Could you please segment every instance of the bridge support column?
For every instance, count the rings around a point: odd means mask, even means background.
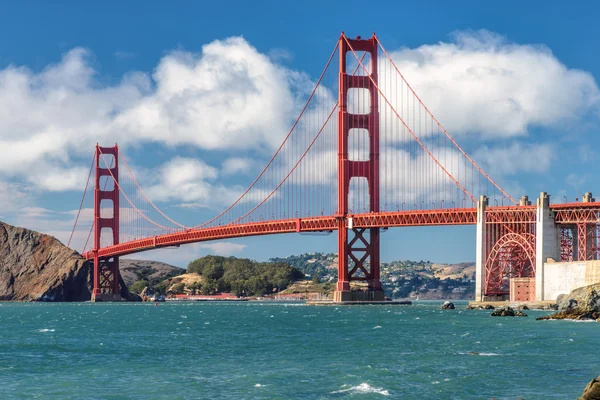
[[[556,300],[554,299],[545,299],[544,294],[544,263],[550,258],[559,261],[561,248],[560,243],[560,231],[559,226],[555,224],[554,212],[550,208],[550,197],[546,192],[542,192],[537,201],[536,232],[536,263],[535,267],[536,301],[549,300]]]
[[[475,297],[475,301],[483,301],[484,294],[486,257],[487,257],[486,250],[486,226],[485,211],[488,204],[488,198],[481,194],[477,207],[476,243],[476,276]]]
[[[119,244],[119,199],[118,176],[118,147],[104,148],[96,145],[95,160],[96,158],[94,201],[94,249],[93,286],[91,298],[91,302],[108,301],[120,301],[119,257],[99,257],[98,252],[101,247],[102,230],[106,229],[111,231],[112,242],[107,245]],[[110,214],[104,216],[103,210]],[[112,204],[103,204],[103,200]],[[101,167],[108,163],[109,167]]]
[[[339,43],[340,66],[339,83],[338,146],[338,281],[333,301],[381,301],[385,299],[380,279],[380,228],[363,228],[353,226],[352,216],[348,214],[349,209],[348,198],[351,178],[362,178],[367,180],[369,192],[369,211],[378,212],[380,207],[379,170],[379,112],[378,103],[379,95],[374,83],[377,83],[377,52],[378,46],[375,36],[367,40],[355,39],[348,39],[342,34]],[[349,158],[348,137],[353,128],[360,135],[368,135],[368,141],[354,140],[354,144],[368,142],[369,149],[360,148],[358,153],[369,154],[369,160],[354,160]],[[363,113],[359,110],[348,111],[348,94],[350,89],[364,92],[359,99],[369,99],[369,113]],[[359,64],[357,73],[347,74],[347,54],[353,51],[369,55],[365,64],[367,71]],[[363,281],[367,283],[367,290],[353,292],[350,287],[350,281]]]

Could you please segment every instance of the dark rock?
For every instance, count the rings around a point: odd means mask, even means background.
[[[515,316],[515,312],[511,307],[505,306],[507,307],[502,307],[494,310],[491,314],[491,316]]]
[[[578,305],[578,304],[577,300],[573,299],[569,299],[568,302],[567,308],[568,310],[572,310],[576,308]]]
[[[600,400],[600,375],[596,379],[592,379],[587,385],[584,390],[581,397],[578,398],[578,400]]]
[[[78,253],[66,247],[56,238],[33,231],[16,227],[0,222],[0,300],[43,301],[85,301],[90,300],[92,283],[91,274],[93,267],[92,263],[83,259]],[[133,299],[127,288],[121,280],[122,296],[127,299]]]
[[[527,317],[528,315],[519,310],[515,311],[515,312],[514,316],[519,317]]]
[[[530,309],[527,305],[523,305],[516,308],[519,310],[528,310]]]
[[[446,301],[442,304],[441,309],[455,309],[455,305],[451,302],[450,301]]]
[[[466,308],[466,309],[471,310],[493,310],[496,308],[493,306],[488,304],[484,305],[478,304],[469,304]]]
[[[562,295],[557,298],[557,301],[560,311],[554,314],[537,318],[537,320],[561,319],[584,320],[597,320],[600,316],[600,283],[599,283],[575,289],[567,295]]]

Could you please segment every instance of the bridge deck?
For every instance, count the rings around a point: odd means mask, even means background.
[[[338,218],[334,216],[315,217],[269,221],[263,221],[241,224],[194,229],[136,240],[102,248],[98,252],[99,257],[121,256],[154,249],[192,243],[241,237],[288,233],[330,231],[338,230]],[[361,228],[417,226],[476,225],[477,215],[477,208],[459,208],[457,209],[393,211],[349,215],[353,228]],[[596,222],[600,207],[600,202],[582,203],[554,204],[550,208],[556,211],[556,222],[564,224],[575,223],[583,219]],[[503,223],[508,221],[534,223],[536,206],[491,206],[486,209],[490,224],[497,219]],[[82,254],[87,259],[92,259],[94,255],[92,251]]]

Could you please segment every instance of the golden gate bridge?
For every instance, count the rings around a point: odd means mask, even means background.
[[[459,145],[434,116],[410,85],[377,37],[349,39],[343,32],[299,114],[266,166],[235,201],[212,219],[194,226],[179,223],[162,212],[144,192],[118,146],[104,147],[97,145],[80,208],[81,212],[87,199],[93,199],[93,221],[90,228],[79,224],[79,213],[71,237],[78,228],[85,229],[87,237],[82,253],[83,257],[94,262],[92,301],[120,300],[118,257],[149,250],[198,242],[240,237],[289,233],[338,231],[338,280],[334,301],[384,300],[380,277],[380,229],[392,227],[455,225],[476,225],[477,267],[476,300],[495,299],[511,295],[511,282],[525,282],[527,300],[544,300],[544,263],[549,259],[557,261],[600,260],[600,204],[587,193],[581,202],[551,205],[549,195],[542,193],[534,206],[525,195],[517,201],[498,185]],[[365,281],[369,289],[360,295],[350,289],[351,281]]]

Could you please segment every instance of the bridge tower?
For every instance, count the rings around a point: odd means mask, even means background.
[[[115,245],[119,243],[119,199],[118,176],[118,146],[105,148],[96,144],[95,159],[94,221],[94,245],[93,252],[94,256],[92,302],[105,301],[120,301],[119,257],[98,257],[98,251],[101,247],[101,234],[103,229],[111,230],[112,242],[105,245]],[[112,207],[105,205],[103,201],[112,203]],[[108,168],[100,167],[107,164]],[[112,213],[108,212],[112,209]]]
[[[342,33],[339,44],[340,69],[339,73],[338,150],[338,208],[336,217],[338,221],[338,281],[333,301],[348,301],[365,300],[380,301],[384,299],[380,278],[380,228],[352,228],[352,216],[348,214],[349,189],[352,178],[366,178],[369,192],[369,212],[379,212],[379,159],[380,155],[379,140],[379,117],[377,81],[377,56],[378,44],[374,34],[369,40],[349,39]],[[349,160],[348,139],[352,129],[357,129],[358,134],[368,135],[369,139],[368,160]],[[349,91],[353,89],[361,91],[366,94],[359,97],[360,101],[369,98],[368,113],[358,113],[355,106],[349,113],[348,106]],[[370,57],[363,57],[366,73],[360,64],[357,70],[363,74],[348,74],[347,67],[348,52],[354,58],[353,51]],[[350,281],[366,281],[369,285],[365,296],[358,296],[358,292],[354,293],[350,290]]]

